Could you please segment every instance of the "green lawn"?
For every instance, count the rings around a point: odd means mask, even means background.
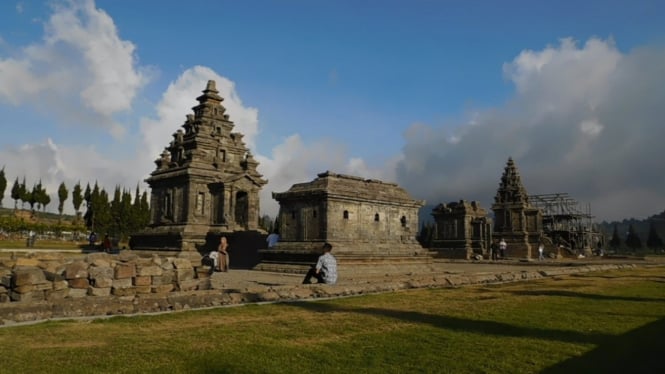
[[[570,276],[521,283],[453,289],[423,290],[314,302],[247,306],[138,317],[120,317],[91,321],[61,321],[0,329],[0,346],[4,347],[0,372],[13,373],[31,372],[84,373],[263,373],[267,372],[300,373],[322,372],[399,373],[423,372],[450,373],[554,373],[663,372],[665,365],[665,308],[665,268],[659,267]]]

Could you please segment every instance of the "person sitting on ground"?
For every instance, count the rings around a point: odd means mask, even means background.
[[[273,231],[272,233],[267,236],[266,240],[268,248],[269,249],[273,248],[277,243],[279,240],[279,236],[277,232],[278,231]]]
[[[332,245],[326,242],[323,245],[322,249],[324,253],[319,257],[316,264],[310,268],[302,283],[305,284],[310,284],[312,276],[317,279],[318,283],[335,284],[337,280],[337,262],[334,256],[330,253],[332,250]]]

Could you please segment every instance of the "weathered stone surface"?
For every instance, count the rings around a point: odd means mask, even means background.
[[[37,267],[41,264],[40,260],[33,258],[25,258],[21,257],[23,258],[18,258],[16,261],[16,266],[22,266]]]
[[[114,279],[112,283],[112,287],[115,289],[129,288],[133,287],[133,282],[132,278],[122,278],[120,279]]]
[[[178,281],[177,284],[179,290],[184,291],[192,291],[197,289],[198,284],[198,280],[196,279],[188,279],[186,280]]]
[[[85,298],[87,295],[87,288],[69,288],[69,290],[68,297],[77,299],[81,298]]]
[[[76,261],[65,265],[64,277],[68,280],[80,278],[88,278],[88,264],[82,261]]]
[[[179,283],[185,282],[194,279],[194,274],[193,268],[189,267],[191,268],[180,269],[182,268],[176,269],[176,270],[175,274],[176,282]]]
[[[12,282],[11,282],[14,287],[18,287],[27,285],[42,284],[48,282],[44,274],[43,270],[35,267],[15,267],[12,277]]]
[[[134,276],[133,284],[136,286],[148,286],[152,284],[152,277],[150,276],[136,276],[135,278]]]
[[[15,287],[14,286],[13,291],[20,293],[25,293],[37,291],[52,290],[53,286],[51,282],[45,282],[47,283],[31,284]]]
[[[112,287],[113,283],[113,278],[96,278],[90,282],[93,287],[104,288]]]
[[[111,288],[109,287],[103,288],[93,287],[89,287],[88,290],[88,295],[93,296],[109,296],[111,292]]]
[[[129,262],[134,261],[138,259],[138,255],[129,251],[120,251],[119,255],[117,257],[118,261],[125,262]]]
[[[46,300],[51,301],[64,299],[64,298],[68,297],[69,293],[69,288],[67,287],[68,288],[54,289],[49,291],[45,291],[45,296]]]
[[[74,278],[76,279],[72,279],[68,280],[69,286],[70,288],[81,289],[87,289],[90,285],[89,280],[85,278]]]
[[[66,289],[69,287],[69,283],[68,281],[63,279],[64,280],[57,280],[52,282],[52,290],[56,291]]]
[[[165,272],[160,276],[153,276],[152,279],[152,284],[155,285],[163,285],[172,284],[174,283],[175,275],[173,271],[167,271],[169,272]]]
[[[116,263],[114,278],[118,279],[122,279],[131,278],[135,276],[136,276],[136,268],[134,264],[132,263],[118,263],[117,265]]]
[[[186,269],[184,270],[192,269],[192,266],[191,261],[187,260],[189,259],[177,258],[173,258],[172,264],[175,269]]]
[[[44,275],[46,279],[47,280],[52,282],[65,280],[64,276],[62,274],[54,272],[48,271],[44,271]]]
[[[134,287],[136,294],[148,294],[152,292],[152,286],[150,285],[139,285],[141,286],[136,286]]]
[[[94,281],[100,278],[113,278],[114,276],[114,269],[109,266],[91,266],[88,271],[89,271],[89,278]]]
[[[153,285],[151,288],[151,292],[154,293],[160,293],[158,294],[168,293],[174,290],[175,289],[175,285],[171,284]]]
[[[11,300],[17,302],[34,302],[41,301],[45,299],[45,295],[44,291],[36,291],[32,292],[20,293],[12,291],[10,295]]]
[[[136,294],[136,291],[134,287],[124,288],[120,288],[112,287],[111,291],[113,295],[118,296],[132,296]]]
[[[154,265],[150,266],[146,266],[140,265],[141,266],[137,266],[137,275],[142,276],[160,276],[163,272],[162,268],[160,266]]]

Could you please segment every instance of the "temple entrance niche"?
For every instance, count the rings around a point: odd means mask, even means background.
[[[247,225],[248,214],[249,204],[249,200],[248,193],[244,191],[240,191],[236,193],[235,206],[235,221],[237,225],[244,227]]]
[[[224,187],[223,183],[214,183],[209,186],[209,188],[212,198],[212,210],[211,215],[213,224],[227,224],[225,214]]]

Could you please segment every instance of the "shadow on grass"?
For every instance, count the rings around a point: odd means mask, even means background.
[[[568,359],[542,371],[549,374],[560,373],[650,373],[665,372],[665,359],[663,355],[662,340],[665,335],[665,317],[619,336],[612,336],[601,342],[597,348],[579,357]]]
[[[406,311],[377,308],[351,308],[332,305],[320,302],[296,302],[284,304],[285,305],[297,307],[320,313],[337,312],[345,312],[387,317],[403,321],[415,323],[428,324],[434,327],[454,331],[459,331],[508,337],[525,337],[573,343],[592,344],[599,344],[612,336],[610,335],[598,333],[583,333],[572,331],[514,326],[514,325],[499,322],[482,320],[476,320],[410,311]]]
[[[602,295],[558,290],[538,290],[536,291],[510,291],[511,294],[522,296],[554,296],[571,297],[584,298],[594,300],[621,301],[648,302],[665,302],[665,298],[649,298],[637,297],[615,296]]]

